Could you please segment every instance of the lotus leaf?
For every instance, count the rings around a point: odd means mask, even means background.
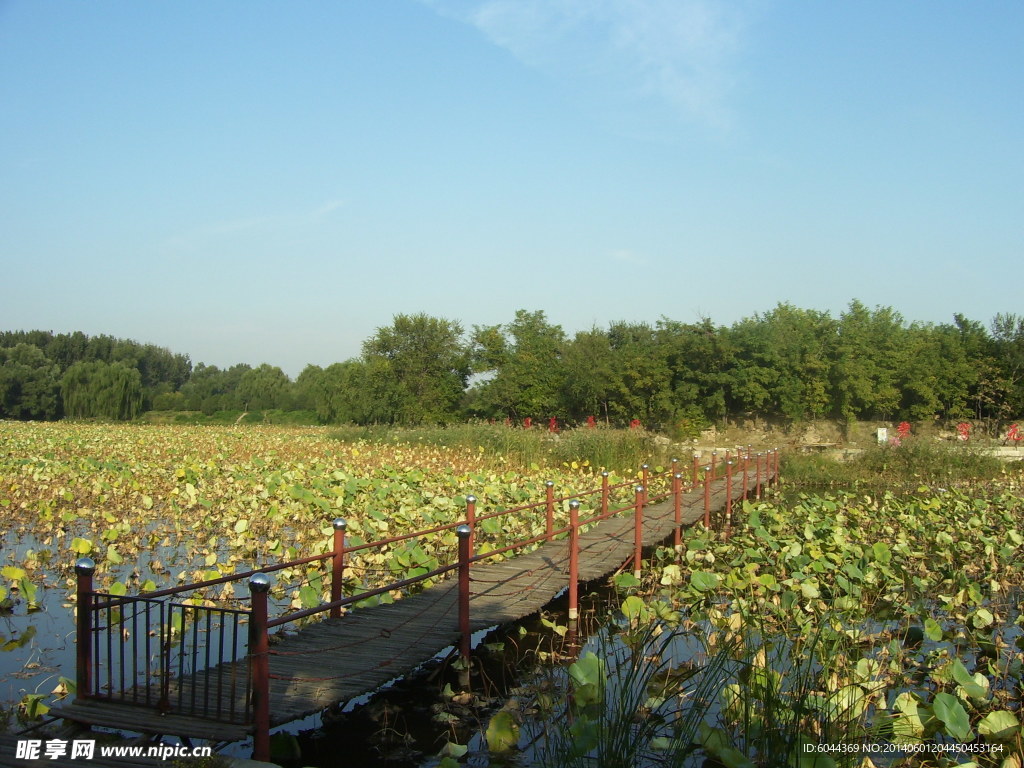
[[[932,704],[932,711],[935,717],[942,723],[947,734],[961,742],[968,742],[973,740],[973,733],[967,713],[961,703],[953,696],[947,693],[941,692],[936,694]]]

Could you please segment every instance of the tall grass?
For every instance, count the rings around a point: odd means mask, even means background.
[[[481,423],[472,423],[439,427],[400,428],[383,426],[341,427],[331,432],[332,436],[344,442],[363,441],[388,444],[420,444],[477,451],[482,448],[488,455],[504,458],[507,462],[526,468],[562,467],[589,468],[594,471],[634,469],[644,463],[667,465],[671,458],[670,446],[659,443],[651,433],[637,429],[630,430],[602,427],[573,429],[552,433],[540,428],[524,429]]]
[[[991,481],[1004,475],[1005,465],[999,460],[970,445],[949,443],[920,437],[907,439],[898,444],[873,445],[848,461],[840,461],[819,455],[788,453],[783,454],[781,477],[787,485],[800,487],[839,488],[851,490],[914,490],[921,485],[955,487]]]
[[[866,744],[880,739],[880,728],[872,722],[879,703],[884,706],[879,687],[870,679],[857,686],[842,683],[837,664],[850,649],[848,639],[825,631],[827,616],[809,636],[797,640],[765,634],[756,617],[749,617],[738,630],[699,626],[669,628],[659,623],[642,623],[600,635],[596,649],[568,668],[563,708],[548,710],[539,732],[532,737],[534,760],[546,768],[645,768],[659,766],[682,768],[710,765],[745,767],[812,764],[808,757],[815,744]],[[833,755],[832,766],[860,764],[856,748],[844,756]],[[557,684],[542,687],[548,694]]]
[[[681,766],[700,749],[702,727],[723,686],[734,677],[739,666],[725,649],[709,653],[705,647],[685,660],[679,654],[680,639],[701,644],[700,636],[655,624],[643,624],[626,629],[614,627],[599,636],[597,652],[590,652],[570,667],[562,705],[549,712],[536,739],[535,760],[546,768],[629,768],[659,764]]]

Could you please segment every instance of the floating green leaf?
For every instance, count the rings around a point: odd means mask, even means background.
[[[518,743],[519,727],[510,711],[502,710],[493,716],[488,724],[485,734],[486,741],[490,751],[498,754],[510,751]]]
[[[935,695],[932,705],[932,711],[935,717],[943,723],[945,732],[950,736],[961,742],[968,742],[973,740],[973,733],[967,713],[961,703],[951,694],[942,692]]]
[[[88,554],[93,550],[93,545],[91,541],[84,538],[74,537],[71,543],[71,550],[75,553],[83,556]]]
[[[699,592],[707,592],[712,591],[717,588],[720,582],[720,578],[717,573],[706,571],[698,571],[691,573],[690,584],[692,588]]]
[[[1021,728],[1019,720],[1015,714],[1007,710],[997,710],[988,713],[978,722],[978,732],[989,740],[1000,742],[1009,742],[1020,732]]]
[[[987,608],[980,608],[971,615],[971,624],[978,629],[983,629],[992,625],[994,621],[994,616]]]
[[[9,565],[5,565],[0,572],[3,577],[11,581],[18,581],[26,576],[26,571],[19,567]]]

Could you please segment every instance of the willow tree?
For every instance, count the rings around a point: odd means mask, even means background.
[[[76,362],[65,373],[61,380],[61,391],[65,415],[70,418],[99,418],[115,420],[129,420],[138,416],[142,409],[143,395],[142,381],[138,370],[122,363],[108,363],[101,361]]]

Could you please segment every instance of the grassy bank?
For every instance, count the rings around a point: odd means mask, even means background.
[[[336,439],[350,443],[361,441],[382,444],[424,445],[477,451],[526,469],[552,467],[589,468],[593,471],[635,469],[645,463],[665,465],[671,460],[670,447],[651,433],[640,429],[629,430],[600,427],[572,429],[554,433],[539,428],[523,429],[480,423],[438,427],[397,428],[391,427],[340,427],[330,433]]]
[[[781,476],[786,485],[797,488],[841,489],[855,491],[912,491],[921,486],[938,487],[959,487],[972,486],[1019,474],[1019,463],[1007,464],[973,446],[932,440],[927,438],[909,438],[898,444],[871,445],[849,461],[840,461],[821,455],[802,454],[790,451],[783,453]]]

